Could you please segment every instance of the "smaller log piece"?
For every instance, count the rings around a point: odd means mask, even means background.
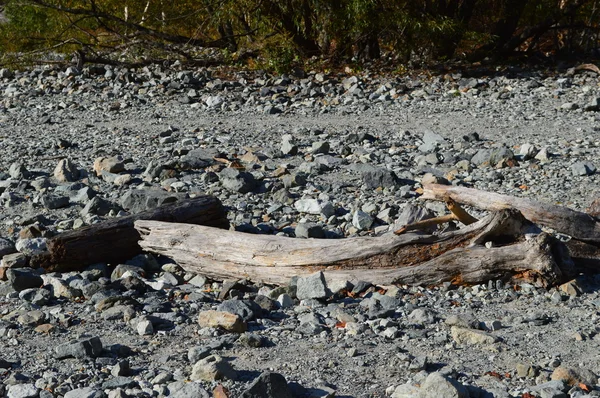
[[[420,199],[445,201],[449,198],[456,202],[491,211],[499,211],[505,209],[515,209],[521,212],[525,218],[536,224],[545,226],[584,242],[600,245],[600,223],[591,215],[562,206],[544,203],[524,198],[521,198],[459,186],[449,186],[434,184],[426,184],[423,188],[424,192]]]
[[[229,225],[223,206],[218,198],[211,196],[201,196],[191,199],[177,202],[132,215],[108,220],[82,228],[66,232],[49,239],[47,243],[48,251],[47,255],[37,256],[32,259],[33,266],[44,268],[48,271],[61,272],[80,270],[89,265],[97,263],[105,263],[114,264],[125,261],[143,252],[138,243],[140,237],[134,226],[134,222],[138,220],[151,220],[195,224],[227,229]]]

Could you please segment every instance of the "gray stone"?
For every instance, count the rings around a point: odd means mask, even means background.
[[[257,187],[258,183],[252,174],[238,170],[234,168],[224,168],[219,174],[219,178],[224,188],[234,192],[243,193],[247,193],[253,190]]]
[[[293,398],[294,396],[290,390],[284,377],[280,374],[272,372],[264,372],[252,382],[252,384],[241,394],[240,398]]]
[[[87,203],[80,213],[82,217],[90,216],[92,215],[105,216],[112,210],[118,208],[114,204],[108,201],[97,196],[95,196]]]
[[[11,268],[6,271],[7,278],[12,287],[17,291],[20,291],[31,288],[37,288],[43,285],[43,281],[41,277],[33,270],[28,268]]]
[[[526,143],[521,146],[519,153],[523,158],[523,160],[533,159],[535,156],[539,151],[534,144]]]
[[[330,297],[331,293],[327,287],[326,281],[323,272],[318,272],[305,277],[299,277],[297,281],[297,290],[296,294],[297,298],[301,300],[308,299],[322,299]]]
[[[490,166],[495,166],[499,163],[504,160],[509,160],[514,159],[514,153],[509,148],[503,147],[495,148],[491,150],[489,157],[489,162]]]
[[[321,204],[319,200],[315,199],[309,199],[303,199],[297,200],[294,204],[294,206],[298,212],[317,215],[321,213]]]
[[[295,229],[295,233],[296,237],[301,238],[325,238],[325,232],[322,226],[316,223],[308,222],[302,222],[298,223]]]
[[[30,177],[30,173],[23,164],[18,162],[15,162],[11,164],[11,165],[8,172],[10,177],[15,180],[26,179]]]
[[[41,306],[46,305],[53,295],[48,290],[41,288],[33,288],[29,289],[22,290],[19,294],[19,298],[30,303]]]
[[[128,376],[131,374],[131,370],[130,365],[128,360],[121,360],[116,365],[115,364],[111,370],[111,374],[116,377],[117,376]]]
[[[145,270],[141,266],[128,264],[118,264],[114,269],[111,274],[111,280],[114,281],[122,278],[125,273],[128,272],[144,277],[146,276]]]
[[[141,336],[148,335],[152,335],[154,332],[154,328],[152,322],[146,317],[141,317],[144,319],[140,319],[136,326],[136,332]]]
[[[282,143],[280,150],[285,155],[294,156],[298,154],[298,146],[293,143],[293,141],[288,141],[284,140]]]
[[[168,398],[210,398],[211,396],[204,388],[203,384],[199,382],[185,382],[181,381],[181,382],[172,383],[168,385],[169,393]]]
[[[61,195],[53,193],[45,194],[41,195],[40,202],[47,209],[51,210],[68,207],[70,203],[70,200],[68,196]]]
[[[290,308],[294,306],[294,302],[292,298],[287,294],[283,293],[285,294],[280,294],[277,298],[277,302],[281,308]]]
[[[456,326],[451,326],[451,334],[455,342],[459,344],[474,345],[490,345],[498,341],[496,337],[488,333],[478,330],[469,329]]]
[[[424,134],[422,138],[423,143],[418,147],[419,151],[424,152],[429,152],[433,151],[437,149],[438,145],[445,142],[445,139],[440,135],[432,131],[427,130]]]
[[[544,147],[535,155],[535,159],[540,161],[545,162],[549,160],[551,155],[550,156],[549,149],[546,147]]]
[[[64,398],[102,398],[105,396],[102,391],[91,387],[84,387],[82,388],[77,388],[68,392],[64,396]]]
[[[37,398],[40,390],[34,384],[26,383],[24,384],[16,384],[8,386],[7,398]]]
[[[183,193],[173,193],[158,189],[137,189],[135,190],[129,190],[123,194],[119,203],[126,210],[133,214],[159,207],[166,204],[173,203],[179,200],[185,199],[186,195]]]
[[[17,241],[15,246],[18,251],[26,255],[31,256],[44,253],[47,249],[46,242],[46,238],[32,238],[30,239],[20,239]]]
[[[471,163],[477,166],[480,166],[485,164],[489,164],[490,157],[491,151],[488,149],[481,149],[470,159]]]
[[[437,315],[434,311],[429,309],[423,308],[418,308],[414,310],[409,314],[409,319],[417,323],[426,325],[434,323]]]
[[[118,376],[107,379],[102,384],[102,389],[128,388],[136,387],[138,383],[134,380],[128,377]]]
[[[354,211],[354,214],[352,220],[352,225],[359,230],[366,230],[370,229],[373,224],[374,220],[370,214],[366,213],[361,210]]]
[[[317,141],[312,144],[311,148],[311,152],[314,154],[326,154],[330,151],[330,146],[328,142],[321,141]]]
[[[81,359],[86,357],[95,358],[101,354],[103,349],[100,337],[94,336],[95,337],[83,338],[58,345],[55,349],[55,358],[59,359],[63,359],[72,357]]]
[[[401,228],[404,226],[423,220],[432,218],[435,216],[432,211],[423,207],[411,204],[409,204],[404,207],[394,223],[393,229],[396,230]],[[431,229],[424,229],[427,231],[431,231],[436,228],[434,227]]]
[[[218,355],[211,355],[200,360],[194,364],[190,377],[191,380],[209,381],[209,382],[226,379],[235,380],[237,376],[235,371],[228,362]]]
[[[577,176],[585,176],[594,174],[596,172],[596,168],[592,163],[588,162],[575,162],[571,167],[571,169],[572,175]]]
[[[467,388],[455,380],[445,376],[438,372],[435,372],[430,374],[422,385],[418,397],[421,398],[469,398],[469,393]]]

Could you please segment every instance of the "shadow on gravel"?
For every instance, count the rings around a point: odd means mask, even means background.
[[[260,376],[261,372],[259,371],[241,370],[237,370],[237,381],[251,382]]]

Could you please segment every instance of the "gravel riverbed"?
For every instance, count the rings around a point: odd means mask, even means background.
[[[48,273],[27,267],[27,257],[46,250],[46,239],[59,233],[201,194],[216,195],[226,207],[231,228],[248,233],[277,234],[296,239],[334,239],[385,234],[412,221],[446,213],[443,204],[419,200],[419,189],[426,181],[462,185],[585,210],[599,195],[600,88],[597,74],[569,69],[548,72],[510,67],[497,72],[483,69],[437,75],[383,76],[365,71],[355,76],[307,72],[274,77],[262,73],[202,68],[187,71],[176,65],[132,70],[94,66],[82,70],[41,68],[20,72],[0,71],[0,395],[11,398],[90,397],[233,397],[256,398],[317,397],[600,397],[599,317],[600,278],[590,274],[553,288],[496,280],[477,286],[375,286],[356,280],[341,286],[329,286],[321,273],[295,278],[286,286],[268,286],[259,281],[217,281],[187,272],[169,259],[142,254],[122,264],[95,264],[75,273]],[[484,212],[469,208],[476,217]]]

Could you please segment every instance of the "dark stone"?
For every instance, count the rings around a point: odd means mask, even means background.
[[[362,176],[363,182],[367,190],[372,190],[376,189],[380,187],[384,188],[393,186],[397,187],[401,185],[399,179],[393,171],[381,168],[370,170],[363,172]]]
[[[252,301],[246,300],[227,300],[220,304],[217,308],[218,311],[223,311],[238,315],[246,322],[254,319],[262,312],[262,308],[259,305]]]
[[[17,291],[20,291],[31,288],[38,288],[43,285],[43,281],[36,271],[32,269],[24,268],[11,268],[6,271],[7,278],[12,287]]]
[[[293,398],[294,396],[290,390],[284,377],[280,374],[273,372],[264,372],[256,379],[254,381],[247,390],[243,392],[240,398]]]
[[[159,207],[166,204],[173,203],[179,200],[182,200],[186,198],[186,194],[180,193],[171,193],[157,189],[151,189],[137,190],[128,190],[122,197],[120,203],[123,208],[133,214]]]
[[[103,349],[101,339],[95,335],[94,337],[80,339],[61,344],[55,348],[55,358],[59,359],[63,359],[72,357],[81,359],[86,357],[95,358],[101,354]]]

